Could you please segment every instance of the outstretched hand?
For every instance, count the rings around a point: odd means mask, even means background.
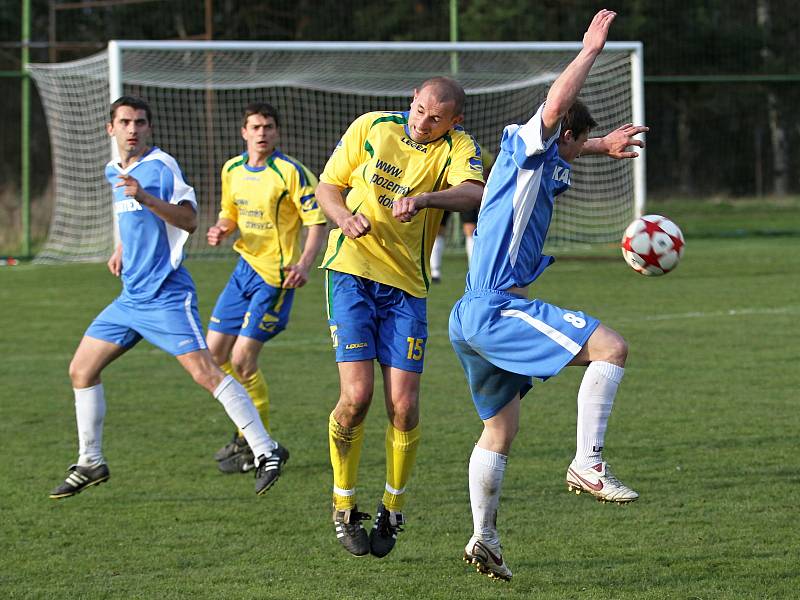
[[[583,37],[583,46],[585,50],[595,53],[601,53],[607,39],[610,26],[617,14],[611,10],[601,9],[594,17]]]
[[[639,126],[628,123],[623,125],[612,131],[602,138],[603,143],[606,149],[607,156],[616,159],[636,158],[639,154],[636,151],[628,150],[629,147],[634,146],[644,148],[645,142],[634,137],[639,134],[648,132],[649,128],[645,126]]]

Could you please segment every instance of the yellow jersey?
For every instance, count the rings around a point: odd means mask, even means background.
[[[267,159],[265,167],[252,167],[247,164],[248,158],[247,153],[232,158],[225,163],[221,171],[222,190],[220,218],[229,219],[237,223],[240,235],[233,247],[268,284],[280,288],[284,279],[284,267],[296,263],[301,253],[299,234],[301,225],[308,226],[327,223],[325,217],[318,205],[315,195],[317,179],[303,164],[293,158],[276,150]]]
[[[425,144],[415,143],[408,133],[408,112],[370,112],[356,119],[347,130],[328,161],[320,178],[322,182],[342,188],[351,188],[345,200],[349,210],[363,214],[372,225],[368,234],[356,239],[347,238],[338,228],[331,231],[322,267],[358,276],[401,289],[416,297],[425,297],[430,286],[429,260],[433,244],[442,218],[443,210],[436,208],[423,209],[406,224],[392,217],[392,205],[396,198],[443,190],[469,180],[483,182],[480,148],[459,125],[437,140]]]

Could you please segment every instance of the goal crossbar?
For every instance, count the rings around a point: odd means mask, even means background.
[[[201,232],[215,220],[219,201],[219,169],[225,160],[243,150],[238,130],[243,105],[255,100],[269,100],[281,113],[281,148],[319,173],[338,138],[352,119],[368,110],[403,110],[415,85],[434,75],[453,75],[468,93],[465,126],[487,150],[496,151],[503,125],[527,119],[554,80],[583,45],[572,42],[322,42],[166,41],[111,40],[106,52],[70,63],[29,65],[45,107],[53,150],[55,201],[50,236],[39,260],[100,260],[113,246],[113,220],[108,186],[102,179],[102,168],[112,152],[104,126],[109,102],[125,94],[144,96],[154,108],[154,142],[175,156],[198,193]],[[550,243],[577,244],[613,241],[632,218],[645,212],[645,154],[641,148],[636,161],[608,161],[589,157],[575,164],[572,189],[559,200],[549,236]],[[642,48],[641,42],[608,42],[589,76],[582,94],[599,124],[595,134],[602,135],[624,122],[644,123]],[[208,252],[202,235],[194,235],[187,248],[190,253]]]

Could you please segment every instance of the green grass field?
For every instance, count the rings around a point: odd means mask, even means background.
[[[462,256],[448,255],[444,282],[433,289],[429,303],[430,335],[422,393],[423,438],[406,508],[409,524],[387,559],[351,558],[338,545],[329,519],[330,475],[325,422],[338,394],[338,381],[328,337],[319,272],[297,298],[290,328],[265,348],[261,364],[271,386],[273,434],[293,452],[282,479],[263,497],[254,496],[252,477],[218,474],[210,457],[232,431],[221,406],[193,383],[172,358],[143,342],[104,373],[108,407],[104,448],[113,474],[110,482],[60,502],[46,498],[76,454],[75,421],[67,365],[86,324],[117,294],[120,285],[101,265],[23,266],[0,269],[0,347],[3,393],[0,402],[0,434],[4,456],[0,464],[0,598],[170,598],[383,599],[426,598],[649,599],[796,598],[800,585],[797,494],[800,490],[797,337],[800,210],[797,203],[740,207],[717,203],[673,203],[648,208],[672,216],[687,233],[687,251],[678,270],[664,278],[643,278],[624,265],[617,249],[597,250],[592,259],[563,258],[536,285],[536,295],[554,303],[586,310],[623,334],[630,344],[630,357],[608,432],[605,454],[621,478],[641,492],[641,500],[625,508],[567,494],[563,476],[574,451],[575,396],[583,369],[572,369],[537,387],[523,402],[522,426],[509,463],[499,521],[507,560],[515,575],[511,584],[492,582],[459,561],[471,528],[466,479],[468,455],[481,428],[445,330],[450,306],[461,293],[465,266]],[[369,418],[359,482],[361,508],[371,513],[382,491],[384,414],[380,390]],[[232,268],[233,261],[187,261],[199,289],[204,320]]]

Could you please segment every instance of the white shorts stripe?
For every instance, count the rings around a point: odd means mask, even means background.
[[[386,483],[385,486],[385,490],[389,493],[393,495],[400,495],[404,493],[405,491],[405,487],[399,490],[394,488],[388,483]]]
[[[522,311],[510,309],[501,311],[501,316],[514,317],[522,320],[535,329],[547,336],[575,356],[581,350],[581,346],[565,335],[544,322],[537,319]]]
[[[187,319],[191,327],[200,348],[205,350],[206,346],[205,339],[200,328],[193,318],[192,307],[192,292],[187,292],[184,304],[184,307]]]
[[[355,495],[356,491],[356,488],[350,489],[344,489],[333,486],[333,491],[336,495],[344,497],[349,497]]]

